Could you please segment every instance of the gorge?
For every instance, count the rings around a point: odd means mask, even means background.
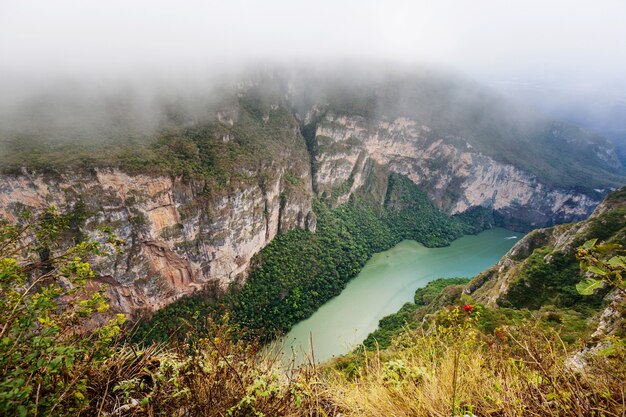
[[[189,97],[164,95],[155,99],[149,118],[131,95],[82,102],[80,94],[26,101],[0,125],[0,287],[4,308],[0,344],[0,412],[9,415],[53,415],[60,403],[63,415],[334,415],[446,415],[503,414],[569,415],[564,410],[623,410],[624,322],[622,288],[624,229],[624,171],[607,139],[508,102],[469,82],[425,72],[339,77],[335,74],[259,72]],[[270,344],[283,338],[284,361],[279,360]],[[311,338],[316,359],[304,359]],[[587,296],[577,288],[585,282]]]
[[[618,186],[623,177],[609,142],[572,126],[548,120],[483,92],[477,85],[424,72],[410,75],[403,73],[370,78],[357,72],[353,82],[323,73],[260,73],[233,84],[233,88],[204,106],[201,114],[174,100],[160,103],[160,122],[155,139],[140,140],[128,118],[120,118],[118,110],[136,111],[133,100],[112,101],[113,113],[104,113],[104,121],[115,122],[113,131],[87,130],[67,131],[67,126],[40,126],[44,119],[18,124],[28,108],[42,103],[26,103],[1,130],[3,154],[0,187],[0,214],[11,221],[24,208],[41,208],[53,203],[62,210],[77,211],[80,232],[95,237],[100,226],[110,227],[126,244],[123,253],[101,261],[95,266],[115,310],[134,316],[153,312],[216,281],[221,287],[246,280],[253,257],[279,234],[295,229],[316,230],[315,200],[335,208],[356,198],[378,213],[385,206],[390,172],[405,175],[444,213],[472,216],[473,232],[496,225],[522,230],[581,219],[590,214],[608,188]],[[386,201],[390,211],[404,210],[404,205]],[[97,141],[82,139],[87,135],[105,135]],[[447,237],[430,245],[446,244]],[[89,112],[89,106],[75,111]],[[537,147],[539,139],[547,144]]]

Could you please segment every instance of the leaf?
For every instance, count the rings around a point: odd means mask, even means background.
[[[582,295],[593,295],[595,290],[603,287],[604,285],[602,281],[591,278],[586,278],[579,282],[576,286],[577,291]]]
[[[582,246],[582,248],[587,250],[592,248],[596,243],[598,239],[596,238],[597,239],[592,239],[585,242]]]
[[[587,270],[597,275],[604,276],[606,275],[607,271],[604,270],[598,267],[592,265],[587,267]]]
[[[608,260],[608,264],[612,267],[625,267],[626,265],[625,263],[626,257],[620,256],[615,256]]]

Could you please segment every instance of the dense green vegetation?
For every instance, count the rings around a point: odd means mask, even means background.
[[[473,230],[468,224],[456,218],[443,215],[430,201],[426,195],[420,192],[417,188],[407,177],[396,174],[392,174],[389,179],[388,192],[385,201],[385,205],[388,209],[386,220],[393,234],[404,239],[413,239],[421,242],[425,245],[431,247],[444,246],[454,239]]]
[[[447,287],[453,285],[463,285],[469,282],[471,278],[456,277],[458,278],[438,278],[428,283],[425,287],[417,289],[414,296],[414,303],[419,306],[431,304],[442,292]]]
[[[549,304],[564,308],[584,309],[589,307],[598,308],[604,295],[604,291],[588,298],[581,295],[576,291],[576,285],[580,280],[582,276],[579,269],[578,263],[573,253],[566,254],[559,252],[554,252],[551,247],[537,249],[524,262],[523,266],[517,275],[508,292],[498,299],[498,304],[502,306],[518,308],[539,309],[541,306]]]
[[[288,331],[294,324],[308,317],[329,299],[339,294],[349,280],[356,276],[365,263],[373,254],[387,249],[405,239],[413,239],[431,247],[446,245],[456,238],[474,229],[460,220],[440,212],[411,181],[401,175],[392,175],[389,179],[388,192],[382,212],[356,197],[349,203],[332,210],[323,202],[316,202],[317,230],[315,234],[304,230],[294,230],[276,237],[253,261],[254,266],[243,288],[235,288],[217,304],[198,297],[181,301],[157,312],[151,321],[140,326],[137,338],[164,340],[179,332],[183,334],[190,329],[189,322],[226,310],[230,312],[231,322],[253,334],[269,338]]]
[[[467,284],[470,280],[469,278],[439,278],[430,282],[424,287],[416,290],[414,298],[415,303],[407,303],[397,312],[387,316],[380,320],[378,329],[368,335],[363,344],[368,349],[374,349],[378,348],[383,349],[388,348],[394,338],[407,328],[416,328],[418,321],[416,314],[418,311],[425,312],[424,307],[430,305],[442,292],[447,286]]]
[[[473,227],[471,233],[475,234],[481,231],[495,227],[503,227],[507,228],[507,223],[510,224],[514,222],[514,219],[509,219],[505,222],[503,218],[496,211],[481,206],[476,206],[454,216],[468,225],[468,227]],[[521,223],[518,225],[513,224],[513,227],[509,227],[510,230],[524,230],[528,226]]]

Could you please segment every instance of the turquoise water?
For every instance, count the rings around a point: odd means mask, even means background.
[[[291,358],[292,352],[296,355],[296,363],[302,363],[304,355],[310,355],[312,339],[315,360],[319,362],[348,352],[365,339],[369,333],[376,329],[381,318],[395,312],[405,303],[413,300],[415,290],[426,285],[429,281],[441,277],[471,277],[493,265],[516,243],[521,235],[501,228],[497,228],[472,236],[465,236],[454,241],[450,246],[442,248],[427,248],[414,241],[403,241],[390,250],[376,254],[368,262],[356,278],[350,281],[342,293],[325,304],[310,318],[299,323],[283,338],[281,347],[285,360]]]

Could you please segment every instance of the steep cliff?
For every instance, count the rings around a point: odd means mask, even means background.
[[[345,202],[353,192],[364,185],[367,177],[365,170],[370,161],[386,166],[390,171],[408,175],[443,210],[451,214],[458,214],[475,207],[482,207],[494,210],[511,226],[522,228],[531,228],[578,220],[588,215],[599,202],[598,196],[544,184],[534,175],[509,164],[505,164],[477,151],[467,142],[461,145],[449,143],[435,134],[427,125],[420,125],[414,120],[402,117],[392,120],[381,118],[375,119],[326,113],[317,120],[315,132],[316,152],[314,156],[314,189],[322,196],[336,198],[337,205]]]
[[[204,184],[198,181],[190,181],[164,176],[130,175],[116,169],[98,169],[90,173],[64,173],[54,177],[41,175],[3,176],[0,185],[0,216],[11,219],[16,211],[25,207],[42,208],[50,204],[73,210],[79,200],[90,214],[80,230],[97,239],[99,226],[111,226],[118,237],[126,242],[123,253],[101,259],[96,268],[102,282],[110,285],[109,293],[116,308],[129,313],[145,309],[153,311],[170,303],[181,296],[202,288],[208,281],[215,280],[224,285],[234,280],[243,278],[252,256],[271,241],[276,234],[297,227],[315,230],[315,223],[311,208],[311,200],[308,189],[294,190],[285,177],[282,167],[272,180],[263,186],[252,184],[210,195],[203,194]],[[290,176],[296,171],[303,184],[309,184],[308,172],[292,170]]]
[[[63,123],[55,118],[56,104],[29,103],[12,115],[21,122],[0,127],[0,216],[13,220],[21,208],[40,208],[53,203],[62,210],[80,210],[86,216],[78,231],[95,237],[99,226],[109,226],[126,244],[124,253],[102,261],[96,266],[102,283],[108,284],[114,307],[127,313],[156,310],[215,281],[223,285],[246,278],[252,257],[280,233],[297,227],[314,231],[317,220],[312,208],[315,197],[337,207],[357,195],[376,210],[384,206],[391,172],[406,175],[447,214],[459,214],[477,208],[495,212],[498,222],[514,228],[525,229],[581,219],[592,211],[605,191],[623,180],[612,149],[603,140],[571,127],[543,122],[534,115],[511,116],[500,102],[457,83],[423,75],[368,79],[356,84],[324,75],[325,81],[314,84],[308,75],[281,76],[270,74],[232,83],[197,100],[169,99],[158,103],[153,125],[142,125],[132,100],[110,100],[101,107],[73,101],[62,112],[84,122],[86,126]],[[29,121],[33,105],[44,115]],[[112,111],[99,118],[92,111]]]

